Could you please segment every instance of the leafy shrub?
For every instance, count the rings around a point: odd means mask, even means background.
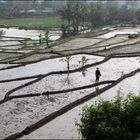
[[[140,138],[140,96],[130,96],[125,99],[123,99],[120,97],[116,98],[115,101],[101,101],[98,105],[94,106],[86,107],[83,111],[81,121],[80,125],[79,123],[78,125],[83,138],[86,140],[135,140]]]

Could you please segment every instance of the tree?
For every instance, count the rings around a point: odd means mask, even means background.
[[[69,72],[70,68],[70,62],[73,57],[68,54],[69,55],[66,55],[64,59],[60,60],[66,62],[67,64],[67,68]]]
[[[137,22],[138,20],[140,24],[140,9],[138,9],[135,14]]]
[[[87,56],[82,56],[80,61],[78,62],[82,64],[82,67],[87,63],[89,59],[87,58],[85,57]]]
[[[62,19],[67,21],[68,25],[69,26],[73,29],[73,33],[77,33],[79,29],[80,24],[85,21],[84,19],[85,15],[84,10],[85,12],[85,6],[86,6],[84,2],[80,1],[68,1],[66,5],[63,9],[64,10],[60,10],[59,12],[62,18]]]
[[[100,2],[93,2],[95,3],[91,3],[89,6],[89,20],[91,23],[92,27],[95,27],[100,26],[104,24],[105,12],[105,10],[103,4]]]
[[[120,13],[118,3],[117,1],[108,1],[105,5],[105,6],[106,11],[105,9],[106,13],[105,19],[106,17],[105,22],[107,24],[112,24],[113,22],[119,20],[117,19],[118,15],[119,11]]]
[[[81,123],[82,124],[78,124],[80,131],[82,135],[85,140],[100,140],[98,139],[105,140],[135,140],[138,138],[140,138],[140,96],[129,96],[127,99],[123,100],[122,97],[117,97],[115,101],[101,101],[98,105],[87,107],[84,110],[82,114]]]

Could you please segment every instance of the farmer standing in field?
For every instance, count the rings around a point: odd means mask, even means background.
[[[95,72],[96,80],[96,82],[99,82],[99,79],[101,75],[101,73],[98,67]]]
[[[40,33],[39,38],[39,44],[43,43],[41,41],[42,35]]]

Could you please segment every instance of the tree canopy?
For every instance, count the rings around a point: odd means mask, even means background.
[[[120,98],[122,97],[118,97],[113,101],[102,101],[97,105],[93,105],[84,109],[81,120],[81,124],[78,124],[80,129],[80,131],[84,139],[89,140],[100,140],[98,139],[105,140],[135,140],[140,137],[140,96],[130,96],[125,99]]]
[[[96,27],[106,25],[110,25],[120,23],[131,23],[133,22],[138,23],[140,22],[139,17],[140,17],[139,13],[140,9],[140,5],[138,9],[134,3],[132,8],[129,3],[128,3],[120,5],[118,1],[109,1],[105,2],[101,1],[92,2],[82,1],[77,1],[71,2],[73,1],[68,1],[64,7],[64,8],[59,11],[61,12],[59,12],[62,18],[68,22],[68,27],[69,25],[72,29],[73,27],[73,31],[76,32],[78,31],[78,27],[81,27],[81,25],[87,25],[87,23],[91,25],[91,27]]]

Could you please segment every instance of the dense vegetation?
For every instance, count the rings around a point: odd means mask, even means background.
[[[106,2],[92,2],[88,3],[85,1],[78,1],[72,2],[74,1],[69,1],[63,9],[64,10],[60,10],[60,14],[62,18],[62,19],[67,20],[67,25],[62,25],[64,33],[65,36],[66,32],[78,32],[80,26],[81,27],[88,26],[93,27],[97,27],[105,25],[122,24],[128,23],[132,25],[133,26],[135,26],[135,24],[140,22],[140,8],[139,3],[128,3],[124,5],[119,5],[119,3],[118,1],[110,2],[112,1]]]
[[[100,140],[98,139],[105,140],[135,140],[138,138],[140,138],[140,96],[131,96],[124,100],[123,101],[121,97],[116,98],[116,100],[114,101],[101,101],[98,105],[87,107],[84,109],[81,120],[81,124],[79,124],[80,128],[80,132],[81,132],[84,139],[89,140]]]
[[[16,26],[23,27],[51,27],[55,26],[59,27],[61,26],[63,31],[63,35],[66,36],[67,34],[71,34],[76,33],[80,30],[89,27],[89,28],[102,26],[105,25],[119,24],[128,23],[134,26],[135,26],[135,24],[140,22],[140,2],[136,1],[130,2],[132,1],[128,1],[124,3],[120,1],[86,1],[88,0],[82,1],[68,1],[70,0],[64,1],[37,1],[33,0],[27,1],[4,1],[0,0],[0,19],[1,17],[0,25]],[[54,17],[49,17],[49,16],[53,16]],[[43,12],[45,9],[45,13]],[[66,23],[67,20],[67,25]]]

